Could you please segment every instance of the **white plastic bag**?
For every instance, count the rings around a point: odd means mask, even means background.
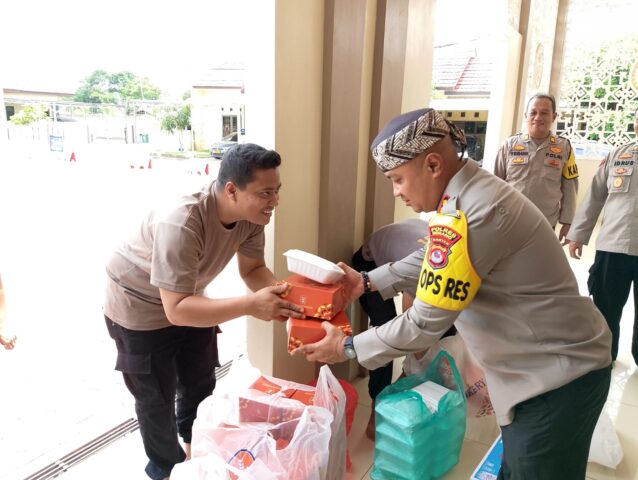
[[[445,350],[452,356],[463,379],[466,402],[466,420],[465,441],[478,441],[486,443],[492,442],[500,433],[490,398],[484,371],[473,355],[467,348],[461,334],[455,335],[443,338],[429,348],[419,360],[414,354],[406,356],[403,368],[407,375],[423,372],[441,350]]]
[[[623,457],[623,451],[614,427],[608,414],[603,410],[600,415],[593,434],[588,461],[600,464],[609,468],[615,469]]]
[[[274,387],[272,395],[248,388],[262,375],[243,358],[231,369],[224,386],[201,403],[193,427],[192,451],[193,459],[174,468],[171,478],[178,480],[207,480],[218,479],[245,480],[342,480],[345,476],[345,392],[327,366],[321,369],[316,388],[270,377],[263,378]],[[308,406],[284,395],[289,390],[314,391],[314,405]],[[263,421],[242,421],[256,412],[260,415],[266,411]]]
[[[347,444],[345,419],[346,397],[344,390],[339,382],[327,365],[323,365],[320,370],[319,376],[317,382],[317,389],[314,402],[315,405],[327,409],[333,416],[333,421],[331,425],[331,433],[329,451],[329,461],[326,480],[340,480],[346,477],[346,458]]]

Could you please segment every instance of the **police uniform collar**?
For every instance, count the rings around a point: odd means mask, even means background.
[[[451,178],[444,192],[444,197],[448,196],[448,203],[451,199],[455,199],[454,204],[454,212],[458,208],[456,205],[456,200],[463,189],[470,179],[476,174],[480,167],[478,165],[473,159],[467,159],[464,166]]]

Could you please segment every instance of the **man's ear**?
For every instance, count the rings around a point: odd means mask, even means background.
[[[424,168],[432,175],[438,175],[442,170],[443,162],[443,158],[440,153],[435,152],[431,152],[425,156],[424,161]]]
[[[233,182],[229,181],[225,184],[224,189],[224,191],[227,197],[234,200],[236,197],[237,192],[237,188],[235,184]]]

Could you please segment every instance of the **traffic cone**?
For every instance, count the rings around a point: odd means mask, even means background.
[[[76,162],[76,157],[74,152],[72,152],[70,157],[69,162]]]
[[[148,167],[146,168],[151,169],[152,169],[152,158],[149,158]]]
[[[205,175],[207,175],[208,177],[209,173],[209,166],[210,165],[206,164],[205,168],[204,172],[205,170]]]

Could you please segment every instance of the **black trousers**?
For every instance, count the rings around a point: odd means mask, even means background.
[[[498,480],[584,480],[592,435],[599,416],[606,400],[610,384],[611,366],[589,373],[576,379],[564,386],[518,404],[515,408],[515,417],[512,423],[502,428],[503,445],[504,449],[501,469],[498,476]]]
[[[192,426],[199,403],[213,392],[216,383],[214,367],[219,366],[216,337],[218,328],[169,327],[150,331],[135,331],[124,328],[105,317],[107,328],[117,347],[116,370],[122,372],[126,386],[135,399],[135,407],[146,454],[149,460],[145,470],[151,479],[158,480],[169,476],[175,464],[184,461],[185,454],[178,441],[178,433],[187,444],[191,442]]]
[[[628,299],[632,282],[634,286],[633,298],[634,307],[638,313],[638,256],[602,251],[596,251],[595,260],[589,271],[588,288],[594,302],[605,318],[612,333],[612,359],[617,360],[620,332],[620,323],[623,309]],[[634,360],[638,365],[638,323],[634,315],[632,350]]]
[[[359,302],[363,309],[369,317],[371,326],[381,326],[398,316],[393,299],[383,300],[382,296],[377,292],[373,292],[368,294],[364,294],[359,297]],[[369,372],[368,390],[371,399],[375,400],[377,396],[384,388],[392,383],[392,375],[393,371],[392,362]],[[377,267],[376,262],[364,260],[361,247],[352,257],[352,265],[355,270],[359,270],[370,271]],[[456,334],[456,328],[453,325],[442,337]]]

